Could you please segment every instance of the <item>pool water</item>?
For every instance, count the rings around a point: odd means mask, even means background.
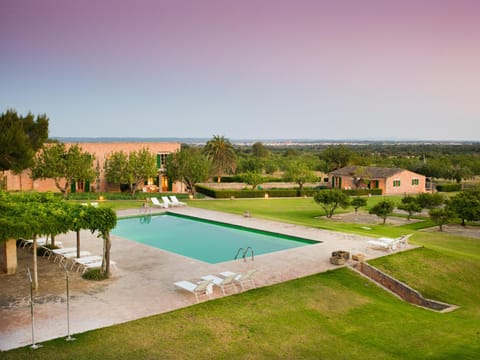
[[[120,219],[111,234],[127,239],[212,264],[233,260],[240,248],[252,247],[255,256],[318,243],[317,241],[293,237],[209,221],[181,215],[165,214],[163,215]],[[251,256],[250,250],[247,256]]]

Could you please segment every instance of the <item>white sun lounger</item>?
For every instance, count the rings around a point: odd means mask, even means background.
[[[243,291],[244,290],[246,289],[245,285],[250,283],[252,288],[255,288],[256,286],[253,276],[256,272],[258,270],[254,269],[249,269],[246,273],[242,274],[238,274],[234,277],[234,281],[239,283]],[[221,272],[220,275],[224,277],[228,277],[236,273],[234,273],[230,271],[224,271],[226,272]]]
[[[199,296],[201,295],[205,295],[209,297],[209,299],[212,292],[212,284],[211,280],[203,280],[196,284],[189,281],[183,281],[175,282],[174,285],[182,289],[190,292],[194,294],[197,302],[199,301]]]
[[[102,265],[102,260],[99,261],[86,263],[87,264],[83,264],[83,273],[89,269],[96,268],[100,268]],[[116,262],[111,260],[109,264],[117,270],[119,269],[116,266]]]
[[[170,196],[170,200],[173,205],[176,206],[186,206],[186,203],[179,201],[175,195],[171,195],[173,196]]]
[[[102,261],[102,257],[97,255],[90,255],[92,256],[88,256],[77,258],[72,259],[72,264],[71,268],[72,270],[74,266],[77,265],[77,271],[84,265],[90,263],[92,263]]]
[[[167,196],[163,196],[161,197],[163,202],[168,206],[166,207],[170,206],[175,207],[173,206],[178,206],[178,204],[173,203]]]
[[[203,280],[209,280],[215,285],[221,288],[223,295],[226,295],[226,290],[228,289],[232,289],[236,294],[237,290],[237,289],[234,283],[235,278],[240,274],[235,273],[231,273],[230,275],[223,278],[218,277],[213,275],[207,275],[202,277]]]
[[[393,241],[389,241],[381,240],[377,239],[379,240],[370,240],[367,242],[371,248],[378,248],[383,250],[387,250],[391,252],[397,250],[397,248],[399,241],[398,239],[394,239]]]
[[[168,208],[168,203],[165,202],[165,200],[162,204],[156,197],[151,197],[150,199],[153,205],[153,206],[158,207],[164,208]]]

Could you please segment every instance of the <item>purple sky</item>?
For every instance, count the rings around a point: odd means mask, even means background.
[[[45,113],[50,117],[50,136],[210,137],[219,134],[234,139],[246,138],[261,139],[391,139],[480,140],[480,0],[330,0],[100,0],[0,0],[0,113],[11,107],[22,113]]]

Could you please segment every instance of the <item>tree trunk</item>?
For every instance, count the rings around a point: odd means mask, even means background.
[[[104,251],[102,265],[102,270],[108,277],[110,274],[110,250],[111,246],[110,235],[108,231],[104,236]]]
[[[33,238],[33,288],[36,290],[38,290],[38,277],[37,258],[37,239],[36,234]]]
[[[80,230],[77,230],[76,233],[76,242],[77,254],[77,258],[80,258]]]
[[[19,181],[20,191],[23,191],[22,180],[22,173],[21,171],[18,175],[19,177]]]

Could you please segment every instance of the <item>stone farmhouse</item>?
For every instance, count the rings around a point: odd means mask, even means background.
[[[87,142],[83,143],[77,143],[84,151],[94,155],[94,160],[93,164],[98,173],[98,177],[92,182],[80,180],[71,185],[71,192],[93,192],[120,191],[120,184],[115,184],[107,183],[104,174],[104,167],[105,161],[111,153],[122,151],[128,153],[132,151],[136,151],[146,148],[152,153],[156,155],[156,159],[158,171],[158,175],[154,178],[146,179],[143,190],[150,192],[184,192],[183,184],[179,182],[172,183],[165,175],[165,169],[166,159],[169,154],[179,151],[181,144],[173,142]],[[58,191],[54,183],[54,179],[43,179],[33,180],[30,176],[30,170],[26,170],[19,174],[15,174],[9,170],[5,174],[6,190],[11,191],[20,190],[27,191],[31,190],[40,191]],[[65,143],[67,147],[74,145],[74,143]]]
[[[328,173],[331,181],[331,187],[341,189],[381,189],[383,195],[398,195],[423,193],[427,191],[426,182],[426,176],[399,168],[366,167],[360,166],[347,166]]]

